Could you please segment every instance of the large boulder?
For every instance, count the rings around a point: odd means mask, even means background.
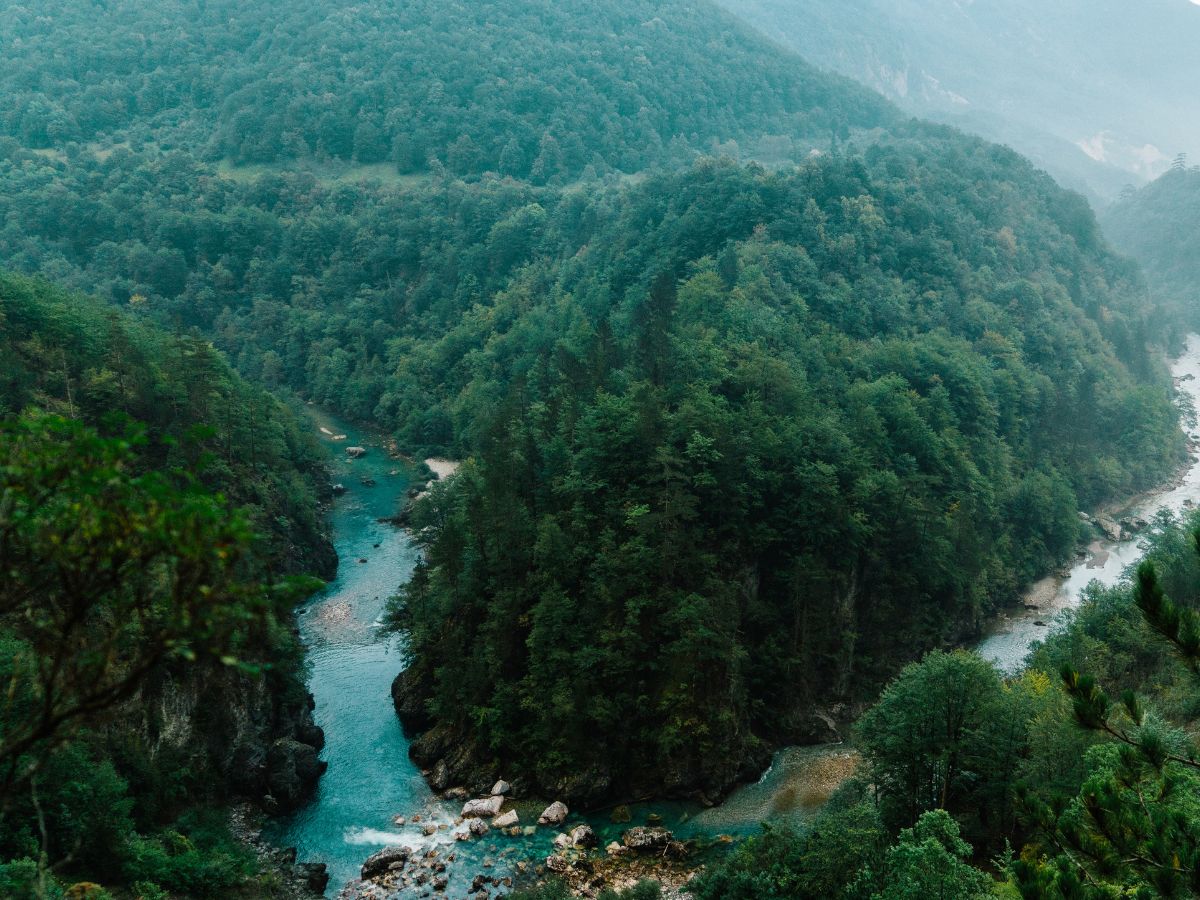
[[[1095,523],[1109,540],[1115,542],[1121,541],[1124,537],[1124,531],[1121,526],[1109,517],[1102,516],[1095,519]]]
[[[622,839],[624,846],[637,852],[646,852],[665,849],[673,840],[673,833],[662,827],[637,826],[624,832]]]
[[[486,817],[490,818],[496,816],[503,806],[504,800],[503,796],[493,796],[486,798],[475,799],[467,801],[462,808],[461,816],[465,818]]]
[[[493,795],[499,795],[501,796],[510,794],[512,792],[512,788],[510,784],[502,779],[497,781],[492,788],[490,793]]]
[[[567,806],[560,801],[556,801],[544,810],[538,820],[538,825],[560,825],[565,821],[569,813]]]
[[[575,847],[590,848],[598,846],[599,840],[593,829],[588,824],[581,824],[573,829],[570,833],[571,842]]]
[[[493,820],[493,826],[497,828],[508,828],[519,824],[519,817],[516,810],[509,810]]]
[[[468,829],[470,834],[479,837],[484,836],[489,830],[489,825],[483,818],[473,818],[469,820]]]
[[[290,738],[276,740],[269,749],[266,758],[266,788],[281,809],[294,809],[304,801],[315,787],[320,776],[328,765],[319,759],[317,750],[312,746]]]
[[[359,459],[367,454],[366,448],[355,446],[353,447],[347,447],[346,450],[347,456],[352,459]]]
[[[361,878],[365,880],[384,875],[394,868],[402,868],[408,861],[410,854],[410,850],[402,846],[391,846],[372,854],[364,863],[361,870]]]
[[[330,880],[330,876],[325,863],[311,862],[297,864],[296,871],[300,880],[308,890],[318,896],[323,896]]]

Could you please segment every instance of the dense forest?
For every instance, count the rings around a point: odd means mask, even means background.
[[[485,780],[496,769],[525,772],[541,789],[588,799],[663,791],[717,796],[770,746],[828,735],[813,710],[870,697],[899,658],[960,637],[1075,548],[1080,508],[1160,479],[1181,457],[1170,392],[1148,350],[1137,271],[1106,249],[1083,199],[1064,193],[1010,151],[925,126],[852,159],[833,157],[778,175],[717,161],[622,192],[615,213],[561,264],[530,264],[488,305],[474,309],[441,341],[406,348],[402,383],[420,385],[421,372],[435,371],[469,468],[416,512],[427,560],[395,609],[395,622],[410,638],[413,662],[396,686],[397,707],[413,727],[437,723],[413,748],[423,763],[445,762],[449,779]]]
[[[910,900],[933,896],[950,898],[1024,897],[1030,900],[1098,900],[1111,897],[1192,898],[1200,887],[1200,794],[1194,730],[1197,719],[1196,611],[1200,598],[1199,519],[1160,519],[1148,541],[1148,558],[1133,575],[1115,588],[1091,588],[1067,625],[1035,651],[1025,674],[1005,679],[974,653],[935,653],[903,670],[856,727],[856,739],[865,763],[807,830],[768,829],[701,876],[691,893],[699,900],[773,900],[784,897]]]
[[[0,54],[9,62],[0,78],[0,130],[31,149],[60,149],[69,144],[153,144],[244,164],[310,158],[390,165],[403,174],[442,167],[462,176],[493,171],[542,183],[580,175],[584,170],[636,172],[735,142],[786,158],[798,158],[843,130],[881,125],[897,115],[881,97],[847,80],[825,75],[771,46],[766,40],[711,4],[518,0],[478,3],[343,4],[327,0],[272,4],[233,0],[88,3],[47,1],[0,11]]]
[[[235,792],[286,795],[265,755],[268,743],[300,737],[319,745],[303,684],[303,660],[291,626],[292,604],[312,587],[283,574],[331,571],[335,563],[317,507],[327,489],[317,449],[288,409],[235,375],[206,341],[190,335],[169,336],[133,322],[112,306],[20,277],[0,275],[0,564],[7,573],[0,591],[0,671],[7,690],[0,739],[0,859],[0,893],[7,897],[46,896],[55,880],[75,874],[114,884],[136,884],[141,896],[227,896],[245,886],[249,897],[271,893],[253,856],[229,837],[225,815],[209,806]]]
[[[1186,165],[1185,159],[1181,157],[1171,171],[1141,190],[1128,193],[1102,213],[1101,221],[1106,234],[1115,246],[1141,263],[1156,300],[1171,318],[1179,335],[1195,330],[1200,320],[1200,307],[1197,303],[1197,285],[1200,281],[1200,262],[1195,251],[1197,237],[1200,233],[1200,170]]]

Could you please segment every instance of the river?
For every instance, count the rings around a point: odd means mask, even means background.
[[[1023,608],[997,620],[975,650],[982,656],[996,663],[1008,675],[1020,670],[1033,644],[1044,639],[1061,613],[1077,606],[1087,585],[1096,580],[1109,587],[1119,582],[1127,570],[1141,559],[1143,552],[1141,541],[1134,537],[1123,541],[1096,539],[1087,548],[1084,555],[1064,574],[1052,576],[1034,586],[1024,600],[1031,608]],[[1160,509],[1177,515],[1200,504],[1200,466],[1194,453],[1182,479],[1167,489],[1148,493],[1113,513],[1112,518],[1142,518],[1150,522]],[[1200,409],[1200,335],[1190,335],[1181,356],[1172,362],[1171,371],[1181,393],[1190,398],[1194,409]],[[1200,432],[1193,421],[1184,424],[1190,442],[1200,441]]]
[[[314,414],[331,451],[334,480],[347,488],[331,512],[335,544],[341,562],[337,578],[302,610],[299,626],[307,648],[316,719],[328,736],[323,756],[330,764],[313,801],[293,815],[276,819],[264,834],[280,846],[296,846],[300,859],[325,862],[329,866],[331,895],[357,876],[363,860],[376,849],[395,844],[454,853],[449,896],[465,896],[466,881],[484,866],[493,876],[511,872],[518,861],[539,861],[552,851],[552,829],[516,838],[490,836],[456,845],[450,831],[459,805],[438,800],[408,756],[408,744],[390,703],[390,683],[404,663],[397,639],[381,634],[380,621],[388,597],[410,577],[418,553],[404,531],[379,521],[395,513],[410,484],[408,467],[388,456],[382,438],[326,415]],[[683,838],[749,834],[763,821],[805,822],[819,811],[833,791],[854,768],[855,754],[847,746],[781,749],[759,782],[739,789],[719,806],[707,809],[680,803],[643,804],[632,807],[634,825],[656,816]],[[998,621],[976,649],[1007,672],[1019,671],[1033,643],[1045,637],[1056,615],[1078,604],[1082,589],[1093,579],[1112,585],[1142,553],[1137,539],[1119,542],[1097,540],[1067,573],[1040,583],[1026,600],[1040,608],[1016,612]],[[1200,467],[1194,462],[1178,486],[1143,497],[1119,515],[1149,518],[1162,507],[1177,513],[1200,501]],[[1178,385],[1200,408],[1200,337],[1191,336],[1183,355],[1171,365]],[[604,843],[626,828],[599,814],[588,819]],[[523,823],[536,820],[539,804],[517,805]],[[349,460],[344,449],[352,445],[368,449],[363,459]],[[393,823],[396,815],[408,820],[402,827]],[[1194,423],[1188,436],[1200,441]]]

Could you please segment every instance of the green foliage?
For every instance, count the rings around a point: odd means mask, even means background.
[[[619,891],[608,888],[602,890],[598,896],[600,900],[658,900],[662,895],[660,884],[645,879],[631,888]],[[509,900],[569,900],[573,895],[566,883],[556,880],[530,890],[517,891],[509,895]]]
[[[0,416],[10,416],[32,406],[88,422],[118,435],[124,418],[141,423],[147,435],[138,450],[138,470],[187,470],[211,491],[223,493],[249,513],[252,525],[264,541],[256,557],[276,570],[329,572],[332,554],[317,513],[318,481],[324,477],[319,448],[300,428],[290,410],[235,376],[209,343],[191,335],[169,336],[139,324],[96,300],[71,294],[39,281],[0,273]]]
[[[31,882],[19,862],[8,866],[12,892],[55,890],[45,866],[116,885],[144,879],[148,897],[161,885],[188,896],[226,896],[257,872],[257,864],[217,823],[183,820],[171,826],[181,839],[160,833],[184,805],[198,807],[221,794],[222,783],[202,745],[181,754],[158,744],[155,725],[143,718],[137,700],[152,706],[161,679],[203,678],[214,702],[231,682],[244,691],[265,674],[271,691],[283,699],[299,690],[299,656],[292,633],[282,623],[311,584],[301,579],[264,583],[268,567],[286,570],[323,557],[323,537],[313,511],[318,458],[288,412],[235,377],[208,344],[187,337],[171,340],[96,303],[20,278],[0,276],[1,411],[28,411],[0,423],[0,652],[0,678],[6,689],[0,720],[0,859],[36,859]],[[256,428],[266,434],[261,453],[246,452],[206,426],[218,403],[239,441]],[[290,507],[312,526],[313,547],[294,544],[302,535],[277,514]],[[237,511],[217,489],[225,488],[248,507]]]
[[[181,896],[218,898],[226,896],[252,879],[259,869],[251,850],[230,837],[219,813],[207,820],[202,816],[188,816],[177,825],[184,831],[165,831],[153,839],[133,838],[127,851],[124,878],[130,881],[144,880]]]
[[[825,811],[808,831],[799,833],[783,828],[764,826],[762,833],[742,843],[728,859],[704,872],[693,882],[689,890],[697,900],[774,900],[781,897],[814,898],[856,897],[850,887],[856,872],[880,863],[887,845],[887,834],[874,806],[867,801],[843,809]]]
[[[1073,549],[1077,508],[1154,483],[1182,458],[1182,442],[1136,269],[1107,250],[1088,207],[1010,152],[937,127],[899,123],[887,104],[769,47],[702,3],[330,3],[55,3],[50,17],[16,6],[0,13],[9,67],[1,78],[0,259],[132,307],[135,317],[202,329],[246,374],[394,430],[406,449],[438,449],[469,461],[413,511],[425,560],[391,614],[415,661],[404,678],[442,733],[471,758],[559,792],[718,794],[773,743],[802,738],[813,703],[863,699],[919,651],[955,640]],[[43,286],[0,279],[0,406],[11,415],[31,404],[93,421],[115,408],[146,424],[150,439],[133,472],[207,469],[202,482],[244,504],[283,568],[300,568],[317,540],[309,452],[284,413],[233,377],[205,339],[158,334]],[[796,877],[815,893],[840,891],[834,860],[852,854],[869,890],[978,889],[955,828],[929,808],[949,807],[987,841],[1013,832],[1015,786],[1024,774],[1047,771],[1056,791],[1078,789],[1079,765],[1039,684],[1007,685],[977,659],[939,655],[898,682],[884,702],[923,735],[902,735],[878,712],[862,735],[888,824],[913,826],[889,855],[869,811],[809,837],[764,836],[730,877],[750,896]],[[119,739],[103,746],[142,800],[129,875],[181,891],[206,878],[229,885],[246,873],[157,832],[193,790],[178,759],[156,767]],[[708,152],[736,159],[742,151],[801,163],[776,172],[706,158],[685,171],[645,172]],[[216,165],[315,158],[325,177]],[[282,603],[262,610],[285,670],[295,671],[295,650],[277,632]],[[352,162],[388,179],[340,180]],[[762,886],[754,855],[780,861]]]
[[[162,147],[184,146],[239,163],[281,162],[307,157],[365,164],[388,163],[401,172],[447,169],[455,175],[494,171],[542,182],[578,177],[586,168],[635,172],[735,142],[801,159],[815,141],[826,146],[835,127],[874,127],[896,115],[883,99],[851,82],[815,70],[750,30],[711,3],[505,0],[485,3],[365,3],[350,7],[328,0],[309,0],[285,5],[227,0],[197,4],[132,0],[110,5],[56,1],[37,8],[7,7],[0,18],[9,73],[0,82],[0,130],[30,148],[63,148],[75,143],[157,142]]]
[[[393,621],[406,630],[416,662],[405,679],[420,686],[436,719],[473,739],[481,757],[514,766],[535,758],[546,789],[573,770],[647,773],[649,790],[721,789],[764,739],[786,739],[813,698],[866,696],[912,650],[951,639],[1075,546],[1078,506],[1151,479],[1177,459],[1178,437],[1168,388],[1139,339],[1140,314],[1117,289],[1128,267],[1099,248],[1093,222],[1063,224],[1057,193],[1002,151],[924,130],[920,139],[877,147],[861,160],[822,160],[781,175],[709,162],[684,175],[652,178],[618,197],[620,206],[569,261],[527,265],[488,306],[476,306],[443,339],[408,341],[398,370],[414,411],[439,403],[473,462],[414,518],[427,544],[424,569],[406,590]],[[1024,224],[1015,257],[993,240],[997,201]],[[1071,268],[1089,271],[1087,290],[1051,274]],[[595,736],[621,733],[619,747]]]
[[[901,830],[897,844],[887,852],[881,878],[866,870],[860,878],[860,883],[878,884],[879,888],[870,895],[873,900],[980,900],[994,896],[992,881],[988,876],[967,862],[973,852],[971,846],[961,839],[957,823],[943,809],[923,813],[913,828]]]
[[[34,859],[19,859],[0,864],[0,895],[13,900],[59,900],[63,895],[61,888],[52,883],[44,885],[47,889],[43,891],[43,879],[37,863]]]
[[[825,810],[803,834],[765,826],[762,833],[739,846],[730,857],[700,874],[688,888],[698,900],[763,900],[844,898],[848,900],[923,900],[930,897],[946,900],[977,900],[995,895],[992,879],[968,863],[974,851],[960,836],[959,826],[944,809],[923,813],[912,828],[902,829],[893,846],[873,805],[867,800],[845,808]]]
[[[1010,710],[1004,709],[1005,689],[994,667],[972,653],[933,653],[906,668],[884,691],[879,700],[857,723],[856,742],[863,754],[870,778],[880,798],[884,817],[890,824],[915,824],[924,812],[937,809],[976,809],[986,815],[973,791],[983,779],[997,775],[985,768],[998,757],[1015,758],[1025,735],[1010,729]]]
[[[1098,679],[1063,663],[1062,677],[1076,723],[1084,730],[1108,740],[1090,750],[1085,759],[1085,775],[1077,794],[1064,802],[1062,795],[1034,789],[1025,801],[1036,835],[1012,866],[1013,875],[1024,896],[1033,898],[1170,897],[1194,896],[1200,885],[1200,774],[1194,737],[1166,723],[1132,687],[1116,701],[1103,690]],[[1195,624],[1197,535],[1194,529],[1164,520],[1150,542],[1148,557],[1133,574],[1132,584],[1106,595],[1093,596],[1071,631],[1090,630],[1091,646],[1109,640],[1118,648],[1131,639],[1128,609],[1139,611],[1146,624],[1133,640],[1140,640],[1154,661],[1117,671],[1141,676],[1134,684],[1154,689],[1165,706],[1190,719],[1195,717]],[[1169,643],[1185,664],[1188,679],[1184,686],[1172,682],[1169,667],[1153,645],[1156,641]],[[1167,595],[1167,585],[1180,590],[1181,604]],[[1179,702],[1177,692],[1191,693],[1191,702]],[[1088,659],[1104,660],[1106,654],[1092,652]],[[1124,594],[1124,611],[1117,604],[1117,594]]]
[[[497,727],[485,740],[522,750],[543,739],[541,723],[514,744],[509,723],[523,702],[562,713],[576,736],[645,708],[647,754],[662,755],[692,723],[714,755],[738,756],[789,732],[816,695],[867,695],[916,649],[953,637],[1072,550],[1077,507],[1151,483],[1174,464],[1180,447],[1164,379],[1147,352],[1140,294],[1127,266],[1104,250],[1085,211],[1012,155],[944,131],[912,126],[859,158],[821,158],[779,176],[714,162],[637,185],[564,192],[499,180],[412,187],[324,185],[307,175],[268,175],[250,182],[226,180],[182,152],[48,158],[20,151],[0,154],[6,185],[0,253],[23,266],[53,271],[122,303],[144,293],[138,314],[200,324],[250,374],[397,431],[406,447],[477,457],[480,501],[430,517],[461,532],[447,547],[471,547],[475,532],[509,536],[493,553],[475,558],[485,634],[499,636],[489,655],[514,681],[493,698],[489,669],[444,665],[472,635],[457,634],[428,666],[464,676],[442,706]],[[313,544],[295,480],[271,481],[299,451],[285,427],[281,450],[260,413],[224,415],[205,445],[231,466],[225,490],[252,487],[260,531],[287,530],[282,555]],[[538,617],[542,672],[525,683],[534,596],[573,597],[596,613],[585,632],[567,634],[558,656],[546,652],[573,615]],[[709,663],[713,696],[701,696],[671,674],[695,652]],[[190,272],[181,287],[160,282],[149,259],[179,253]],[[551,769],[582,761],[574,745],[546,752]],[[598,705],[582,702],[588,678],[602,697],[624,683],[629,691]],[[179,358],[206,362],[212,350],[186,338]],[[34,370],[49,384],[64,367],[44,354]],[[524,580],[533,547],[548,579]],[[651,681],[632,685],[625,676],[635,662]],[[102,222],[103,252],[87,222]],[[96,217],[42,212],[89,209]]]
[[[7,698],[0,734],[0,761],[5,789],[37,770],[22,763],[22,758],[56,745],[76,729],[133,696],[152,670],[170,660],[208,658],[233,666],[274,609],[289,607],[240,575],[252,536],[245,523],[203,490],[191,485],[178,486],[157,473],[134,475],[136,432],[124,438],[103,438],[84,426],[53,417],[33,416],[0,429],[0,566],[6,574],[0,590],[0,625],[6,638],[4,676]]]

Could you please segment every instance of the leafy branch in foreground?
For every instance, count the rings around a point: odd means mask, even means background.
[[[271,589],[246,574],[253,533],[243,516],[187,478],[137,471],[135,449],[143,438],[135,428],[113,439],[72,421],[45,415],[29,415],[0,427],[0,635],[4,647],[0,704],[0,802],[16,785],[26,783],[52,749],[134,696],[148,674],[162,663],[206,659],[252,669],[239,655],[269,624],[270,611],[306,587],[293,580]]]
[[[1174,897],[1195,896],[1200,890],[1200,762],[1194,741],[1149,713],[1133,691],[1125,691],[1116,703],[1092,676],[1084,674],[1064,665],[1061,676],[1078,726],[1112,739],[1090,750],[1093,773],[1083,785],[1077,797],[1060,810],[1030,798],[1027,810],[1043,836],[1042,845],[1031,844],[1012,868],[1025,897],[1099,898],[1117,895]],[[1200,622],[1194,610],[1178,606],[1166,595],[1154,565],[1147,561],[1138,566],[1133,597],[1147,625],[1169,642],[1192,673],[1200,673]],[[1193,544],[1200,552],[1200,535],[1193,535]]]

